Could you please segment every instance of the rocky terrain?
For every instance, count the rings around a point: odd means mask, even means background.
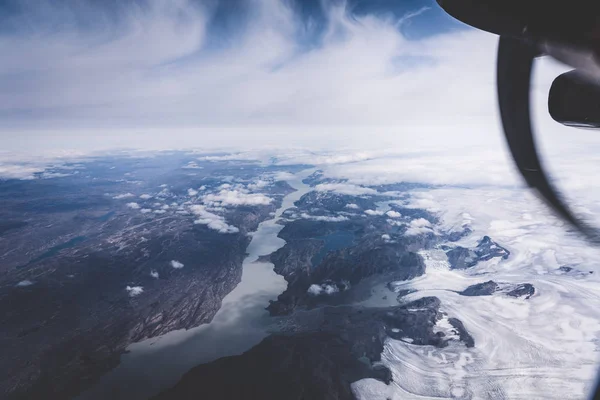
[[[469,249],[459,246],[448,248],[447,257],[452,269],[464,269],[473,267],[482,261],[486,261],[498,257],[506,260],[510,255],[509,251],[496,243],[488,236],[484,236],[479,242],[477,246],[473,249]]]
[[[273,217],[285,195],[293,190],[286,182],[277,179],[279,168],[240,162],[200,162],[173,155],[161,160],[99,160],[54,173],[66,175],[62,178],[1,182],[0,200],[4,201],[0,229],[0,258],[3,275],[0,284],[0,321],[6,328],[0,342],[6,350],[0,364],[0,387],[8,398],[65,398],[78,394],[119,363],[119,358],[130,343],[210,322],[221,307],[221,301],[241,281],[242,265],[251,236],[261,222]],[[443,303],[436,297],[421,297],[403,284],[426,273],[423,251],[443,248],[452,269],[467,269],[494,258],[506,259],[511,253],[485,235],[473,250],[452,244],[471,233],[468,227],[454,233],[437,230],[438,217],[425,209],[410,207],[403,202],[419,184],[401,184],[361,187],[330,179],[317,172],[305,180],[312,188],[281,215],[279,236],[286,243],[275,252],[258,257],[258,262],[272,262],[276,273],[287,281],[287,289],[267,306],[276,330],[258,345],[238,356],[227,357],[196,367],[158,398],[199,398],[211,392],[211,398],[353,399],[351,383],[369,377],[390,384],[393,373],[380,362],[386,339],[444,349],[451,341],[467,348],[476,346],[467,326],[443,312]],[[527,299],[536,293],[531,284],[510,285],[488,281],[465,288],[460,294],[466,296],[503,295]],[[388,292],[393,305],[366,307],[360,303],[370,299],[378,285]]]
[[[449,240],[446,236],[434,233],[431,224],[437,222],[437,217],[423,209],[407,208],[394,203],[386,204],[387,196],[378,194],[352,195],[320,190],[318,184],[331,183],[316,172],[307,181],[317,189],[306,194],[283,214],[279,236],[286,241],[285,245],[270,255],[263,255],[258,261],[272,262],[277,273],[283,276],[288,283],[287,289],[266,308],[281,328],[248,352],[198,366],[187,373],[177,385],[159,395],[157,399],[196,399],[211,393],[214,399],[250,398],[273,399],[353,399],[351,383],[366,378],[373,378],[388,384],[392,381],[391,372],[380,362],[385,340],[390,338],[420,346],[446,347],[450,341],[461,343],[466,349],[476,345],[462,321],[449,317],[441,310],[442,304],[437,297],[422,297],[416,300],[406,299],[415,291],[401,288],[402,283],[425,274],[426,265],[420,251],[435,247]],[[372,286],[381,282],[397,300],[396,305],[384,307],[365,307],[358,304],[372,296]],[[473,254],[483,259],[490,256],[488,239],[484,238]]]
[[[284,195],[293,190],[285,183],[268,178],[270,172],[259,166],[210,163],[200,166],[176,155],[158,160],[134,159],[101,160],[75,166],[77,172],[58,179],[0,181],[1,220],[0,241],[0,322],[2,326],[0,372],[0,390],[5,398],[67,398],[90,386],[101,375],[118,364],[120,355],[130,343],[178,329],[187,329],[210,321],[220,307],[222,298],[236,286],[241,277],[241,267],[250,238],[247,233],[256,230],[259,223],[271,217]],[[193,207],[208,200],[236,192],[238,196],[243,187],[244,194],[260,193],[272,200],[258,204],[213,204],[210,213],[195,214]]]
[[[393,208],[394,219],[382,212],[376,212],[375,197],[361,197],[313,191],[306,194],[296,204],[297,209],[287,215],[299,215],[322,216],[326,213],[339,212],[325,220],[304,218],[287,221],[279,236],[286,241],[286,245],[271,255],[269,259],[275,266],[275,271],[288,281],[288,288],[268,308],[272,315],[288,315],[298,307],[310,309],[323,304],[348,304],[359,300],[366,294],[354,287],[364,279],[375,276],[388,281],[405,281],[421,275],[426,271],[423,261],[416,251],[433,246],[438,240],[431,232],[421,235],[405,235],[407,228],[401,221],[409,221],[426,216],[431,220],[435,220],[434,216],[418,209],[402,209],[402,218],[397,206]],[[352,213],[342,210],[348,210],[347,204],[353,204]],[[341,210],[344,219],[338,218]]]
[[[532,284],[526,283],[517,285],[503,284],[501,285],[491,280],[485,282],[469,286],[464,290],[458,293],[464,296],[490,296],[497,292],[502,292],[511,297],[528,299],[535,294],[535,289]]]

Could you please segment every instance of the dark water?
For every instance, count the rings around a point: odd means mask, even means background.
[[[55,246],[29,262],[28,265],[38,262],[42,260],[56,255],[60,251],[65,249],[70,248],[86,240],[88,238],[84,236],[78,236],[64,243]]]
[[[98,218],[99,221],[104,222],[108,221],[115,213],[115,211],[111,211],[99,217]]]
[[[317,266],[330,251],[334,251],[343,249],[351,245],[355,237],[354,233],[346,231],[340,231],[327,235],[314,238],[325,242],[323,248],[313,257],[311,261],[313,266]]]

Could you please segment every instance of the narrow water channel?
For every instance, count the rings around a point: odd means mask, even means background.
[[[313,171],[303,171],[287,182],[297,190],[286,196],[273,219],[261,223],[253,236],[247,251],[248,255],[243,262],[242,278],[238,286],[223,299],[222,306],[210,323],[188,330],[173,331],[161,336],[130,345],[127,354],[122,355],[120,365],[102,378],[93,388],[78,397],[79,400],[114,399],[140,400],[146,399],[175,384],[183,374],[198,364],[206,363],[225,356],[240,354],[257,344],[268,335],[272,322],[265,308],[268,304],[287,288],[287,284],[283,278],[274,272],[272,263],[256,263],[257,257],[271,253],[284,245],[285,241],[277,237],[283,226],[276,223],[283,211],[291,207],[304,194],[310,191],[310,187],[301,181]]]

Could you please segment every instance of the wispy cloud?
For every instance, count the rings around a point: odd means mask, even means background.
[[[323,31],[306,47],[307,24],[288,2],[275,0],[252,2],[252,10],[224,46],[211,46],[206,40],[213,11],[197,2],[147,0],[143,6],[124,2],[109,13],[84,0],[75,6],[59,6],[51,2],[39,2],[11,20],[12,32],[0,36],[3,51],[12,56],[0,65],[2,131],[24,134],[36,139],[29,145],[96,148],[123,145],[159,148],[197,146],[267,145],[283,135],[294,144],[317,144],[328,148],[359,141],[370,146],[404,142],[414,126],[422,126],[424,121],[433,121],[440,128],[492,115],[496,104],[493,93],[494,37],[483,33],[466,31],[409,41],[397,27],[398,19],[368,14],[352,16],[342,2],[325,3]],[[20,144],[2,134],[5,147],[17,148]],[[423,10],[412,10],[399,20],[408,22]]]
[[[344,183],[326,183],[324,184],[319,184],[315,186],[315,190],[320,191],[332,191],[341,194],[352,195],[356,196],[365,195],[372,195],[377,194],[376,190],[352,184]]]
[[[214,206],[231,206],[248,205],[250,206],[267,205],[271,203],[273,199],[263,194],[255,193],[247,193],[241,190],[232,190],[224,189],[215,194],[209,194],[203,197],[203,201],[207,204]]]
[[[132,193],[123,193],[125,194],[121,194],[113,196],[113,199],[125,199],[134,197],[136,196]]]
[[[304,219],[308,219],[317,221],[334,222],[340,222],[348,220],[349,219],[345,216],[316,216],[310,215],[306,213],[302,213],[301,212],[300,217]]]
[[[193,222],[196,224],[206,225],[209,228],[217,231],[220,233],[236,233],[240,231],[237,227],[230,225],[226,223],[224,217],[218,215],[211,212],[207,211],[205,206],[201,205],[194,205],[190,207],[190,211],[198,218]]]

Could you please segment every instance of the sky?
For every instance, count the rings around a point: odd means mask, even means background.
[[[0,61],[0,146],[6,150],[83,149],[88,150],[118,147],[170,148],[273,145],[338,147],[343,145],[398,146],[430,143],[439,137],[447,139],[451,130],[476,141],[498,134],[494,86],[496,36],[472,29],[446,15],[433,0],[320,1],[264,0],[199,1],[181,0],[98,1],[5,0],[0,7],[0,51],[11,56]]]
[[[369,170],[364,179],[399,179],[450,184],[521,184],[506,151],[496,101],[495,74],[497,36],[468,27],[449,16],[432,0],[173,0],[5,0],[0,2],[0,53],[7,55],[0,62],[0,176],[28,176],[43,166],[24,166],[20,161],[119,149],[160,150],[179,149],[248,151],[262,148],[285,162],[339,163],[341,172],[353,169],[347,162],[360,161]],[[589,132],[559,126],[547,114],[547,95],[552,79],[566,68],[546,58],[536,64],[533,92],[534,126],[543,133],[538,139],[556,174],[569,184],[569,190],[587,191],[595,176],[597,141]]]

